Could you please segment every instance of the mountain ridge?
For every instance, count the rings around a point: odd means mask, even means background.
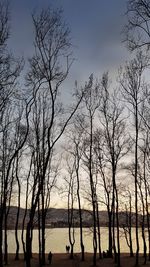
[[[59,228],[68,227],[68,210],[64,208],[50,208],[47,210],[46,223],[46,228]],[[8,225],[8,229],[14,229],[15,227],[16,218],[17,214],[17,207],[15,206],[11,206],[9,211],[8,220],[9,224]],[[83,225],[83,227],[91,227],[93,223],[92,216],[92,210],[82,209]],[[99,211],[99,214],[100,226],[105,227],[109,226],[108,225],[108,217],[106,209],[101,211]],[[119,211],[119,217],[120,227],[125,226],[126,226],[126,222],[127,218],[126,216],[126,212],[121,211],[120,213]],[[79,211],[78,209],[74,209],[74,225],[75,227],[79,227]],[[24,215],[25,210],[24,208],[20,208],[20,212],[18,228],[22,230],[22,223]],[[38,214],[36,210],[34,222],[34,227],[37,228],[38,226]],[[135,226],[135,213],[132,213],[132,226]],[[26,218],[25,225],[26,226],[29,216],[30,209],[28,209]],[[139,218],[141,218],[141,216],[139,213]]]

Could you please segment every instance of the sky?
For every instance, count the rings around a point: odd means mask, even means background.
[[[50,6],[58,8],[61,7],[64,11],[64,18],[70,29],[73,47],[73,55],[75,59],[74,63],[71,69],[68,81],[70,86],[73,86],[75,79],[81,83],[88,79],[88,78],[92,72],[95,76],[99,76],[104,71],[108,70],[113,71],[117,69],[122,62],[124,62],[127,57],[127,51],[125,47],[121,42],[120,33],[125,20],[124,11],[125,13],[126,0],[81,0],[15,0],[11,0],[11,32],[10,45],[13,52],[19,56],[24,56],[25,58],[31,56],[33,51],[33,39],[34,37],[31,17],[31,13],[47,7]]]
[[[73,89],[75,80],[82,84],[87,80],[92,72],[98,78],[104,71],[108,71],[115,75],[117,71],[117,69],[129,56],[126,48],[121,42],[121,38],[120,33],[126,18],[124,16],[126,4],[126,0],[50,0],[11,0],[11,33],[9,42],[9,46],[14,54],[19,57],[22,56],[26,59],[33,55],[33,44],[34,36],[31,15],[32,12],[51,6],[54,8],[62,8],[64,12],[64,19],[70,28],[73,47],[73,56],[75,60],[71,68],[67,82],[66,90],[70,90]]]

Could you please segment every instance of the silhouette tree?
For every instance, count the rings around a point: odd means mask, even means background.
[[[83,114],[81,114],[82,111],[80,109],[80,114],[78,110],[78,114],[75,116],[73,124],[67,134],[69,139],[69,147],[66,147],[67,151],[67,152],[72,159],[74,163],[73,165],[74,169],[74,173],[76,182],[77,192],[76,191],[77,198],[77,202],[79,213],[80,233],[80,244],[82,256],[81,258],[83,262],[85,258],[84,244],[83,239],[83,221],[81,200],[82,196],[81,194],[82,184],[82,177],[81,172],[82,174],[81,168],[83,152],[84,152],[84,148],[83,144],[85,136],[86,128],[84,120],[85,119]]]
[[[122,75],[120,81],[122,88],[122,93],[124,98],[128,105],[133,117],[134,123],[135,134],[134,141],[135,152],[134,153],[134,175],[135,197],[135,201],[136,223],[136,247],[137,245],[136,252],[136,265],[138,265],[139,261],[139,243],[138,228],[139,224],[138,219],[138,149],[139,135],[141,119],[140,112],[141,114],[141,107],[145,98],[145,84],[142,78],[145,70],[147,66],[148,60],[141,52],[138,52],[135,58],[129,63],[125,66],[125,71]]]
[[[90,187],[90,192],[92,208],[93,224],[93,248],[94,252],[93,257],[93,265],[96,266],[97,245],[97,214],[96,209],[97,211],[97,205],[96,178],[95,174],[94,157],[94,130],[95,132],[94,126],[94,122],[100,103],[100,85],[98,81],[94,81],[93,75],[91,75],[88,82],[85,85],[85,90],[86,92],[83,99],[83,102],[85,106],[85,112],[86,116],[88,119],[89,126],[88,127],[89,129],[87,130],[88,134],[84,141],[84,156],[83,161],[87,172],[89,177]]]
[[[41,226],[41,236],[42,264],[43,266],[45,263],[45,206],[45,199],[44,192],[46,175],[49,163],[54,147],[62,135],[71,119],[76,111],[83,97],[83,92],[75,105],[71,108],[69,114],[66,113],[59,100],[60,91],[62,90],[62,84],[68,74],[72,61],[70,51],[70,43],[69,30],[64,23],[62,17],[62,10],[57,10],[48,9],[46,10],[42,10],[39,15],[33,14],[32,16],[35,33],[34,50],[34,56],[29,60],[30,66],[30,70],[28,71],[27,80],[28,85],[32,90],[35,104],[41,92],[44,91],[47,97],[46,102],[49,107],[49,115],[47,123],[47,128],[41,140],[37,141],[40,148],[42,143],[44,144],[43,158],[41,163],[42,172],[36,174],[37,178],[38,186],[35,197],[30,210],[29,220],[27,225],[26,244],[26,265],[29,267],[31,266],[30,260],[31,256],[31,233],[32,231],[35,212],[38,206],[39,198],[41,198],[41,211],[42,215]]]
[[[110,166],[112,174],[112,194],[111,213],[109,213],[110,217],[112,213],[113,238],[113,247],[115,255],[115,260],[120,267],[120,255],[119,222],[119,218],[118,214],[119,208],[119,204],[118,191],[116,179],[118,165],[120,160],[128,153],[129,149],[129,139],[128,135],[124,136],[126,130],[126,126],[125,119],[123,113],[124,109],[122,105],[119,100],[119,92],[116,90],[113,91],[113,93],[109,93],[108,88],[109,84],[108,73],[105,73],[102,78],[102,90],[101,99],[102,97],[100,108],[100,120],[102,127],[102,133],[105,139],[104,144],[104,154],[108,163]],[[117,245],[118,251],[116,254],[115,233],[115,218],[116,216],[117,236]],[[111,256],[111,250],[110,253]]]
[[[127,23],[123,30],[123,39],[126,43],[129,49],[132,51],[138,48],[145,48],[149,50],[150,44],[150,20],[149,22],[150,14],[150,4],[149,0],[128,0],[127,3],[127,11],[126,9]]]

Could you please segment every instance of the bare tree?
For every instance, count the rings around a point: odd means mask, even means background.
[[[132,233],[132,216],[133,218],[132,213],[132,195],[130,191],[131,190],[127,190],[127,193],[125,195],[126,199],[127,197],[129,198],[129,202],[128,204],[125,204],[125,210],[126,216],[125,225],[123,225],[123,228],[126,241],[128,246],[130,250],[130,257],[133,257],[134,255],[133,250]],[[129,203],[129,207],[128,206]]]
[[[68,171],[68,179],[66,176],[65,180],[67,184],[67,201],[68,219],[68,223],[69,239],[70,247],[71,245],[70,259],[73,259],[74,257],[74,251],[75,237],[74,220],[75,219],[74,214],[74,204],[76,196],[76,191],[75,166],[74,164],[75,162],[68,159],[67,161]]]
[[[87,137],[85,137],[84,144],[84,156],[83,160],[85,167],[87,173],[88,173],[90,185],[90,191],[92,208],[93,222],[93,251],[94,249],[93,262],[94,266],[96,266],[97,245],[97,215],[96,211],[97,207],[97,201],[96,182],[95,178],[96,180],[94,161],[94,130],[95,132],[94,125],[94,121],[96,117],[96,113],[98,110],[100,103],[100,85],[98,81],[94,81],[93,75],[91,75],[89,79],[88,83],[85,84],[85,87],[86,93],[83,99],[83,101],[85,105],[85,112],[87,119],[88,117],[89,128],[87,133]]]
[[[11,53],[9,53],[7,45],[9,34],[10,22],[9,5],[8,1],[1,1],[0,4],[0,126],[2,130],[4,124],[6,114],[8,110],[8,106],[12,106],[12,99],[16,93],[16,82],[21,70],[22,66],[21,62],[15,59]],[[1,181],[1,200],[0,207],[1,205],[0,216],[0,266],[3,266],[2,246],[3,240],[2,229],[5,216],[5,227],[7,223],[7,217],[8,211],[6,214],[6,205],[8,198],[8,186],[11,184],[10,179],[10,175],[13,162],[17,154],[17,150],[13,144],[12,145],[13,149],[11,151],[9,159],[5,165],[5,167],[3,163],[3,172]],[[5,261],[7,264],[7,242],[5,242]],[[6,239],[6,234],[7,228],[5,234],[5,241]],[[1,136],[3,135],[3,131],[1,132]],[[5,147],[6,149],[6,142]],[[4,156],[4,151],[3,154]]]
[[[47,137],[46,139],[48,129],[49,115],[51,111],[48,105],[48,97],[47,92],[43,92],[38,93],[38,98],[35,100],[32,111],[31,130],[30,135],[29,133],[28,143],[31,154],[34,155],[34,160],[32,164],[33,166],[33,178],[32,185],[34,188],[32,192],[31,202],[30,206],[32,206],[35,200],[37,192],[38,192],[40,184],[42,183],[42,192],[40,192],[38,202],[38,217],[39,239],[39,260],[42,265],[42,239],[41,241],[42,231],[41,226],[43,225],[45,226],[46,220],[47,210],[50,204],[50,197],[51,191],[55,184],[58,169],[59,159],[57,165],[55,162],[55,169],[53,161],[57,161],[57,159],[55,160],[54,150],[51,148],[51,153],[44,178],[43,177],[43,168],[45,160],[45,155],[47,147]],[[51,141],[53,136],[51,135]]]
[[[147,247],[146,243],[145,230],[145,216],[146,218],[145,213],[145,198],[143,190],[143,176],[141,172],[139,165],[138,167],[138,179],[139,177],[138,182],[139,192],[142,208],[141,206],[142,214],[142,219],[140,223],[142,231],[143,247],[144,264],[146,264],[147,260]],[[144,179],[145,177],[145,169],[143,170],[144,174]]]
[[[144,47],[149,50],[150,46],[150,4],[149,0],[128,0],[127,3],[127,9],[126,13],[127,19],[127,23],[124,28],[123,31],[123,38],[124,40],[127,44],[128,48],[132,51],[138,48],[144,48]]]
[[[130,63],[126,65],[125,70],[120,81],[122,88],[122,93],[125,100],[132,114],[134,122],[134,129],[135,133],[134,142],[134,172],[135,194],[135,201],[136,223],[136,247],[137,245],[136,254],[136,265],[138,265],[139,261],[139,247],[138,226],[139,226],[138,219],[138,151],[139,133],[141,120],[141,116],[140,116],[144,99],[145,99],[145,84],[142,78],[148,62],[147,56],[146,58],[141,52],[138,52],[135,59],[133,59]]]
[[[79,111],[74,120],[74,122],[71,128],[68,132],[69,147],[70,148],[66,147],[67,151],[72,159],[74,163],[74,173],[77,186],[77,193],[76,191],[79,214],[80,232],[80,244],[82,256],[81,257],[82,261],[84,261],[85,257],[84,245],[83,238],[83,222],[81,198],[82,198],[81,191],[82,186],[81,181],[82,183],[82,178],[81,172],[82,174],[81,168],[82,158],[84,150],[84,146],[83,145],[86,129],[85,123],[84,120],[85,120],[84,115],[82,115]]]
[[[119,206],[118,191],[116,179],[118,165],[120,160],[128,153],[129,149],[128,142],[129,144],[129,139],[128,135],[124,136],[126,130],[126,126],[125,119],[123,113],[124,109],[122,105],[119,100],[119,94],[116,89],[111,94],[108,89],[109,87],[109,82],[108,73],[104,73],[102,80],[102,99],[100,109],[100,120],[102,127],[102,134],[104,137],[103,154],[108,166],[110,165],[111,170],[112,174],[112,186],[111,211],[109,214],[112,220],[113,240],[113,247],[115,255],[115,260],[120,267],[120,253],[119,230],[119,215],[118,217]],[[106,189],[105,179],[103,170],[101,164],[102,164],[101,160],[101,156],[99,153],[99,161],[101,169],[101,174],[103,175],[104,185]],[[117,242],[118,252],[116,252],[115,237],[115,218],[116,216],[117,236]],[[109,199],[108,189],[107,195]],[[110,255],[112,253],[110,249]]]
[[[43,10],[39,15],[33,14],[32,18],[35,32],[35,38],[34,45],[35,51],[33,56],[30,60],[30,70],[28,73],[27,78],[28,86],[32,87],[35,104],[41,92],[44,91],[47,97],[46,102],[49,107],[49,115],[47,123],[47,129],[44,135],[44,150],[42,162],[40,162],[42,169],[42,173],[38,173],[37,181],[39,181],[36,196],[32,204],[30,211],[29,221],[27,225],[26,246],[26,255],[27,253],[26,262],[27,266],[30,267],[31,234],[31,230],[33,227],[33,221],[36,209],[41,195],[42,209],[44,212],[44,193],[45,179],[50,158],[54,147],[62,135],[66,128],[66,127],[76,111],[83,97],[83,91],[76,105],[68,110],[70,114],[67,115],[59,100],[60,89],[62,89],[62,84],[68,74],[72,61],[70,58],[70,42],[69,31],[62,19],[62,10],[53,10],[49,9],[47,10]],[[41,226],[42,232],[42,265],[46,264],[45,263],[45,219],[44,215]],[[41,145],[42,140],[39,140],[39,147]]]
[[[8,121],[7,126],[7,127],[3,128],[6,130],[1,132],[1,133],[3,137],[4,132],[6,132],[5,136],[5,140],[3,150],[3,154],[5,150],[6,151],[5,156],[6,161],[5,161],[3,156],[2,161],[2,178],[3,176],[1,183],[1,211],[0,216],[1,230],[2,232],[2,228],[4,217],[6,213],[6,207],[9,195],[9,189],[11,190],[13,189],[9,186],[11,185],[12,187],[13,183],[12,184],[11,179],[13,179],[13,176],[11,176],[12,172],[12,169],[14,165],[14,162],[19,153],[23,147],[25,143],[28,133],[29,126],[28,115],[29,115],[32,101],[30,99],[26,105],[25,110],[21,119],[23,123],[22,122],[23,127],[25,130],[23,135],[20,127],[19,136],[16,140],[17,133],[15,127],[13,127],[20,118],[16,116],[15,107],[11,107],[11,117],[7,112],[6,116],[3,116],[3,120],[1,124],[1,129],[5,126],[4,122]],[[12,109],[14,108],[13,116],[12,113]],[[2,260],[1,264],[3,265],[3,257]],[[8,136],[8,132],[10,132],[9,138]],[[12,119],[8,122],[9,118],[11,118]],[[2,241],[2,234],[1,236],[1,243]],[[5,255],[6,253],[7,255],[7,249],[6,251]],[[1,250],[3,248],[1,247],[0,247]],[[5,111],[7,110],[5,107]]]
[[[29,184],[32,171],[32,166],[34,155],[34,151],[30,156],[29,167],[28,171],[26,171],[25,179],[26,183],[25,196],[25,210],[23,218],[22,226],[21,239],[23,248],[24,256],[24,261],[26,256],[25,241],[24,234],[26,221],[28,212],[29,197],[30,193],[30,185],[29,187],[30,183]]]

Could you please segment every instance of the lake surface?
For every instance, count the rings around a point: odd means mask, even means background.
[[[68,228],[55,228],[53,229],[46,229],[46,252],[47,254],[50,250],[54,253],[66,253],[65,248],[68,243],[69,246],[68,233]],[[92,233],[88,228],[84,228],[84,239],[85,251],[87,252],[91,252],[93,251],[92,246]],[[9,230],[8,233],[8,252],[10,253],[14,253],[16,248],[15,241],[15,237],[14,230]],[[101,231],[101,243],[102,251],[107,249],[108,247],[108,228],[102,226]],[[126,243],[123,231],[121,228],[120,233],[120,238],[121,252],[129,252],[129,249]],[[75,231],[75,247],[74,245],[75,252],[80,252],[80,245],[79,232],[80,234],[79,228],[76,228]],[[33,233],[33,252],[38,252],[38,230],[34,230]],[[141,233],[141,230],[139,229],[140,251],[141,253],[143,250],[143,245]],[[135,251],[135,246],[136,242],[135,237],[135,230],[133,227],[133,247]],[[19,230],[20,248],[20,253],[22,253],[23,252],[22,248],[21,237],[21,230]]]

